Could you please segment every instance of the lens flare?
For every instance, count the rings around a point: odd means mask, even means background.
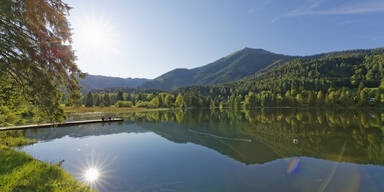
[[[294,174],[298,168],[299,167],[300,159],[296,158],[298,159],[293,159],[290,164],[288,168],[287,169],[287,173],[290,174]]]
[[[319,191],[322,192],[324,192],[328,186],[328,185],[333,178],[333,177],[335,174],[337,168],[339,164],[335,163],[331,169],[330,173],[328,174],[327,179],[326,177],[324,181],[320,186]],[[337,160],[339,163],[342,159],[343,155],[345,151],[346,144],[344,143],[342,147],[339,155],[338,156]]]
[[[98,169],[94,168],[90,168],[86,170],[84,176],[84,177],[86,181],[92,183],[96,182],[99,177],[100,173],[99,173]]]
[[[104,154],[98,152],[94,149],[86,149],[92,144],[90,144],[81,152],[85,153],[85,158],[80,161],[76,163],[76,168],[77,170],[74,176],[79,179],[83,183],[89,185],[93,189],[97,191],[108,191],[106,190],[110,184],[109,181],[112,175],[116,175],[111,170],[111,165],[117,157],[116,156],[112,157],[105,156]]]

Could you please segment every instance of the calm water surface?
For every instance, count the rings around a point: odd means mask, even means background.
[[[93,188],[102,191],[256,191],[384,191],[384,150],[383,125],[384,113],[375,111],[325,111],[286,109],[267,109],[244,112],[224,111],[175,111],[126,114],[124,123],[95,124],[49,129],[35,129],[25,130],[26,137],[40,139],[39,143],[19,149],[40,160],[52,163],[57,163],[63,160],[62,167],[82,182],[91,184]],[[87,171],[91,169],[94,177],[90,180]]]

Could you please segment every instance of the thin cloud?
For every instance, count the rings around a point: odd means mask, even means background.
[[[294,10],[279,16],[272,20],[272,22],[275,22],[280,19],[286,17],[292,17],[308,15],[341,15],[360,14],[380,12],[384,12],[384,1],[366,1],[362,3],[349,4],[345,4],[341,6],[329,8],[322,8],[321,10],[320,6],[323,1],[315,1],[311,0],[310,3],[304,6],[298,8]]]

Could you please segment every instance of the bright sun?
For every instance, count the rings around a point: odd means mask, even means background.
[[[96,168],[91,168],[87,169],[84,175],[85,180],[91,183],[96,182],[99,177],[100,173],[99,172]]]
[[[84,37],[85,43],[86,43],[91,47],[89,48],[94,48],[99,49],[103,47],[108,45],[109,38],[108,33],[109,33],[106,27],[104,26],[100,26],[97,24],[91,24],[87,27],[87,31],[88,32],[84,33]]]
[[[75,47],[80,51],[88,52],[91,54],[105,53],[116,47],[117,39],[116,30],[112,24],[106,19],[102,16],[89,15],[85,17],[79,22],[75,24],[74,35],[73,35]]]

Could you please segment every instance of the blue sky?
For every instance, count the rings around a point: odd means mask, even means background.
[[[77,63],[82,70],[91,74],[124,77],[135,77],[154,78],[175,68],[191,68],[205,65],[244,47],[261,48],[274,52],[291,55],[308,55],[330,51],[351,49],[384,47],[384,0],[211,0],[63,0],[73,7],[69,19],[73,29],[73,45],[78,59]]]

